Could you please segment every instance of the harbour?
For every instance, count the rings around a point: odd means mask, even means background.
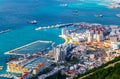
[[[0,59],[1,57],[0,64],[2,66],[4,66],[3,70],[0,71],[0,74],[5,73],[6,73],[6,67],[5,56],[6,58],[8,57],[7,55],[11,53],[6,52],[15,48],[25,45],[29,43],[40,39],[41,40],[51,40],[58,43],[59,44],[65,42],[60,38],[58,37],[60,34],[61,29],[54,29],[60,27],[51,27],[50,25],[58,24],[58,22],[64,23],[83,22],[88,22],[92,23],[93,22],[98,23],[105,24],[109,25],[110,24],[120,25],[119,18],[114,15],[119,13],[119,9],[112,9],[112,10],[102,6],[93,4],[96,7],[90,7],[90,9],[88,3],[82,4],[83,5],[88,5],[88,6],[83,7],[79,8],[79,6],[81,6],[81,3],[79,5],[78,1],[77,3],[70,3],[70,2],[63,5],[63,7],[60,6],[60,2],[57,6],[56,2],[54,3],[53,4],[51,0],[50,2],[53,6],[48,7],[49,3],[48,5],[45,1],[40,0],[43,2],[38,1],[39,4],[44,3],[45,3],[45,6],[43,5],[38,5],[35,0],[35,3],[34,1],[32,2],[27,0],[28,2],[24,4],[22,4],[23,0],[18,0],[18,1],[11,1],[7,3],[7,1],[5,2],[6,4],[1,5],[1,9],[0,10],[2,11],[1,14],[1,25],[0,23],[1,28],[0,29],[3,30],[5,29],[3,28],[9,28],[13,30],[5,32],[2,31],[0,34],[0,54],[1,52]],[[34,20],[40,21],[36,24],[35,25],[26,23],[26,21],[30,20],[32,19],[36,19]],[[102,18],[96,18],[95,19],[94,14],[104,14],[105,16]],[[72,11],[76,10],[76,8],[79,12],[79,15],[73,17]],[[41,29],[37,29],[41,31],[35,31],[38,30],[34,28],[40,28],[37,26],[50,26],[49,28],[47,27]],[[43,9],[38,9],[38,7],[44,7]],[[74,29],[70,31],[73,32],[77,30]],[[21,54],[15,53],[15,55],[20,55],[21,57]],[[110,13],[106,15],[107,11],[108,12],[110,12]],[[45,14],[48,12],[50,15]],[[18,6],[19,4],[24,6]],[[52,11],[47,11],[48,9]],[[21,49],[18,48],[17,51]],[[14,53],[13,53],[10,55],[14,55]],[[84,10],[84,14],[82,13]],[[4,53],[5,51],[6,53],[5,55]],[[33,5],[30,4],[33,3]],[[21,1],[21,3],[19,2],[20,1]],[[2,4],[2,2],[0,3],[1,4]],[[67,4],[67,8],[66,5],[66,4]],[[99,8],[102,7],[101,9]],[[90,11],[89,13],[87,12]],[[17,50],[12,50],[15,51]],[[56,10],[55,8],[56,6]],[[97,7],[98,9],[96,9]],[[43,15],[44,13],[44,17]],[[114,22],[113,20],[114,18]],[[24,48],[23,46],[22,48]],[[3,77],[2,79],[4,79]],[[14,5],[11,5],[12,4]],[[71,6],[72,5],[74,6]],[[24,8],[25,7],[27,8]],[[9,9],[10,8],[12,9]],[[99,10],[99,13],[98,11]],[[57,13],[59,14],[56,14]],[[46,17],[48,18],[45,18]],[[49,29],[50,28],[52,29]],[[45,29],[47,30],[44,30]]]

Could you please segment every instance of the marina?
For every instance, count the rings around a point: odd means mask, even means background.
[[[17,48],[9,51],[11,51],[5,52],[5,54],[9,54],[9,55],[24,55],[24,54],[28,54],[28,53],[31,54],[36,52],[40,52],[41,51],[47,50],[48,48],[46,48],[46,46],[47,44],[50,44],[50,45],[52,44],[52,41],[42,41],[42,40],[38,40],[38,41],[36,41],[29,44]],[[46,44],[45,47],[44,46],[40,48],[39,46],[42,46],[40,44],[43,44],[43,45]],[[32,50],[32,48],[37,48]],[[37,47],[39,47],[39,49]],[[43,50],[43,49],[45,49]],[[49,46],[49,45],[48,46]],[[37,47],[36,46],[37,46]],[[45,48],[46,48],[46,49]]]
[[[49,60],[45,59],[44,58],[48,58],[47,54],[50,49],[51,51],[51,43],[55,42],[57,45],[60,44],[64,43],[64,40],[58,37],[61,33],[61,29],[66,28],[70,28],[69,33],[73,33],[77,31],[81,30],[84,28],[90,28],[93,26],[98,26],[100,25],[89,24],[92,23],[98,23],[107,25],[111,24],[116,25],[120,25],[119,18],[119,9],[111,9],[99,4],[104,4],[104,0],[98,1],[92,0],[88,1],[78,0],[51,0],[46,2],[46,0],[19,0],[11,1],[13,0],[7,1],[1,0],[0,5],[1,6],[0,11],[1,17],[0,22],[1,20],[0,27],[0,55],[0,79],[4,79],[3,77],[7,78],[11,78],[14,76],[7,74],[6,70],[7,66],[6,64],[12,61],[15,61],[11,64],[10,65],[14,70],[10,72],[24,72],[24,66],[32,69],[33,70],[38,72],[38,71],[43,69],[43,63],[38,59],[41,59],[36,57],[43,57],[43,62],[47,62]],[[21,63],[18,61],[22,61],[22,60],[26,62],[21,62],[24,64],[19,64],[23,66],[23,68],[17,63]],[[83,34],[79,34],[74,35],[82,37]],[[35,57],[37,58],[30,59],[28,58],[36,56]],[[69,42],[68,38],[65,42]],[[52,40],[50,41],[42,41],[44,40]],[[32,64],[34,64],[34,68],[32,68]],[[80,23],[82,22],[89,22],[87,23]],[[32,42],[36,40],[40,40],[35,42]],[[76,28],[72,29],[71,26]],[[16,67],[12,67],[15,66],[14,62],[15,64],[16,62]],[[25,60],[23,59],[27,59],[30,61]],[[58,24],[60,23],[58,22],[62,23],[64,24]],[[5,59],[10,59],[6,61]],[[15,60],[14,56],[15,57],[17,58]],[[49,76],[49,74],[46,75]],[[77,16],[72,16],[75,15]],[[55,24],[57,25],[52,25]]]

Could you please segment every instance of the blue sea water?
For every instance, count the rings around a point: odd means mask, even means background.
[[[61,29],[57,28],[44,30],[36,31],[35,28],[40,26],[44,26],[56,24],[61,23],[80,22],[98,23],[105,24],[109,25],[112,24],[120,25],[120,18],[119,18],[114,15],[120,13],[120,9],[110,9],[105,6],[99,4],[104,4],[104,2],[95,0],[88,0],[84,2],[82,2],[79,0],[0,0],[0,31],[3,30],[8,29],[12,29],[12,31],[7,33],[1,34],[0,35],[0,65],[3,65],[5,68],[4,70],[0,71],[0,73],[5,73],[6,68],[6,65],[5,60],[7,56],[8,55],[4,55],[4,51],[5,52],[18,47],[29,43],[38,40],[51,40],[56,42],[56,44],[64,43],[63,42],[64,40],[58,37],[61,32]],[[34,25],[29,24],[26,22],[30,20],[34,20],[34,19],[38,21],[38,24]],[[102,18],[97,18],[93,16],[96,14],[102,14],[105,16]],[[76,15],[73,14],[73,10],[78,10],[78,14]],[[69,4],[66,7],[60,6],[60,4]]]

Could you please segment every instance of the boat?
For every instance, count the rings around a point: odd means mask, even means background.
[[[42,28],[43,27],[39,27],[34,30],[41,30]]]
[[[101,14],[97,14],[93,16],[97,17],[103,17],[103,15]]]
[[[30,20],[32,21],[28,21],[28,23],[32,24],[36,24],[39,23],[35,20]]]
[[[116,16],[120,18],[120,14],[116,14]]]
[[[3,68],[3,66],[0,66],[0,70],[4,69]]]

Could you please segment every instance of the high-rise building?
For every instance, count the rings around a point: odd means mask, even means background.
[[[62,35],[65,35],[66,33],[66,31],[63,27],[62,31]]]
[[[53,48],[54,56],[55,62],[64,61],[65,59],[65,52],[63,48],[62,49],[62,45],[58,45],[58,46]]]
[[[104,33],[103,35],[104,31],[104,28],[91,28],[87,31],[86,32],[88,36],[88,42],[96,41],[99,42],[103,40],[104,40]]]
[[[72,47],[72,44],[69,44],[65,45],[59,45],[55,47],[53,47],[54,56],[55,62],[64,61],[67,54]]]
[[[94,34],[92,30],[87,30],[86,32],[88,37],[87,40],[88,42],[92,42],[93,38],[93,34]]]
[[[66,30],[64,27],[62,30],[62,35],[70,36],[69,35],[69,30]]]
[[[59,47],[54,47],[53,49],[55,62],[58,62],[59,61],[60,53],[61,52]]]
[[[92,37],[89,36],[87,40],[87,42],[92,42]]]

